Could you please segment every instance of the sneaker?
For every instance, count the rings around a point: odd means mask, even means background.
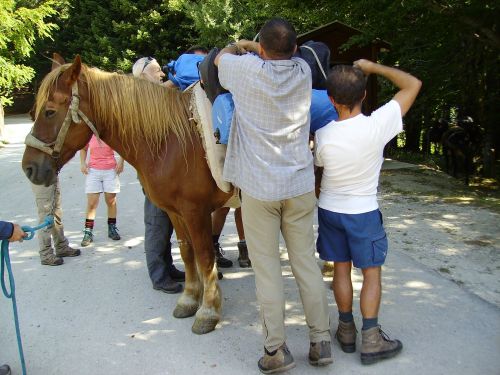
[[[169,273],[170,277],[175,281],[180,282],[184,282],[185,280],[185,272],[179,270],[174,267],[173,266]]]
[[[292,356],[285,342],[272,354],[265,350],[264,356],[259,359],[258,364],[259,369],[262,373],[267,374],[277,373],[286,371],[295,367],[296,365]]]
[[[153,289],[161,291],[168,294],[174,294],[178,293],[182,291],[182,285],[170,279],[163,283],[158,285],[153,285]]]
[[[239,253],[238,261],[241,268],[246,268],[251,267],[251,262],[248,255],[248,251],[245,239],[237,243],[237,245]]]
[[[356,351],[356,338],[357,332],[354,321],[348,322],[344,322],[339,320],[337,332],[336,332],[335,336],[340,345],[343,352],[348,353],[352,353]]]
[[[73,257],[78,256],[82,253],[81,252],[79,249],[75,249],[69,246],[67,246],[61,250],[56,250],[56,256],[59,257]]]
[[[215,254],[217,266],[221,267],[222,268],[227,268],[232,267],[233,264],[232,261],[224,257],[224,252],[220,244],[218,243],[214,243]]]
[[[92,229],[88,228],[85,228],[83,232],[84,232],[84,236],[82,242],[81,241],[81,246],[84,247],[89,246],[93,241],[93,234]]]
[[[333,357],[331,351],[331,345],[329,341],[322,341],[315,343],[310,342],[309,358],[309,363],[314,366],[325,366],[333,363]]]
[[[112,239],[113,240],[120,240],[121,238],[119,234],[118,235],[118,230],[116,226],[116,224],[108,224],[108,237]]]
[[[401,352],[403,346],[400,340],[392,340],[381,330],[380,325],[366,330],[362,330],[362,336],[361,359],[362,364],[367,365],[372,364],[384,359],[392,358]]]
[[[53,254],[49,255],[49,256],[42,259],[41,258],[41,263],[42,265],[57,266],[62,265],[64,262],[63,258],[57,256]]]

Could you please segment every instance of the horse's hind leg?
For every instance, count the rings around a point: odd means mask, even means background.
[[[200,304],[203,290],[201,285],[196,266],[193,248],[188,238],[188,233],[184,221],[178,216],[174,214],[169,214],[175,229],[181,253],[185,268],[185,277],[186,277],[184,290],[178,301],[173,313],[173,316],[177,318],[184,318],[194,316]]]
[[[203,301],[201,306],[196,313],[196,319],[192,327],[192,331],[197,334],[204,334],[213,331],[220,319],[221,307],[221,294],[217,279],[217,272],[211,234],[211,218],[209,209],[204,212],[199,210],[185,218],[188,228],[194,249],[199,275],[203,283]]]

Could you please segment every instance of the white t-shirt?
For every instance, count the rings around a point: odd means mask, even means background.
[[[401,112],[398,101],[392,100],[368,116],[361,114],[349,119],[341,121],[333,121],[316,132],[315,139],[315,165],[324,168],[321,185],[321,191],[318,204],[321,208],[338,213],[357,214],[372,211],[378,208],[376,193],[380,171],[383,161],[383,150],[385,145],[396,135],[403,130]]]

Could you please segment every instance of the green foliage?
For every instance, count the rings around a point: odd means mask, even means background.
[[[56,12],[53,6],[55,2],[49,1],[40,3],[36,2],[8,0],[0,0],[0,105],[12,104],[12,94],[14,90],[21,88],[31,81],[35,73],[33,68],[23,64],[24,60],[32,53],[35,42],[38,38],[48,38],[56,27],[54,23],[46,23],[45,19]]]
[[[60,53],[66,58],[72,58],[79,53],[86,64],[108,70],[130,72],[135,59],[144,56],[154,56],[161,61],[172,57],[176,57],[179,52],[188,47],[191,40],[192,28],[186,21],[185,15],[167,2],[161,2],[149,0],[132,1],[128,0],[111,0],[107,2],[92,0],[80,0],[72,2],[67,11],[67,18],[59,20],[61,31],[56,37],[56,43],[50,46],[52,50]]]

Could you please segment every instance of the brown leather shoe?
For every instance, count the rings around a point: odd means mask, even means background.
[[[237,243],[237,245],[239,253],[238,261],[241,268],[246,268],[251,267],[251,262],[248,255],[248,251],[245,239]]]
[[[265,350],[264,356],[259,359],[258,364],[259,369],[262,373],[267,374],[277,373],[286,371],[296,366],[293,357],[285,343],[284,343],[272,354]]]
[[[56,250],[56,257],[73,257],[78,256],[82,253],[81,252],[79,249],[75,249],[69,246],[66,246],[66,247],[60,250]]]
[[[40,260],[42,265],[57,266],[62,265],[64,262],[63,258],[56,256],[53,254],[52,254],[47,257]]]
[[[314,366],[325,366],[333,363],[333,357],[331,351],[331,345],[329,341],[323,341],[315,343],[310,343],[310,347],[308,359],[310,364]]]
[[[336,332],[335,336],[340,345],[343,352],[347,353],[351,353],[355,352],[356,348],[356,334],[357,332],[354,321],[348,322],[344,322],[339,320],[337,332]]]
[[[392,358],[402,351],[403,344],[398,340],[392,340],[381,330],[380,325],[366,330],[362,330],[362,336],[361,359],[362,364],[367,365],[372,364],[384,359]]]

